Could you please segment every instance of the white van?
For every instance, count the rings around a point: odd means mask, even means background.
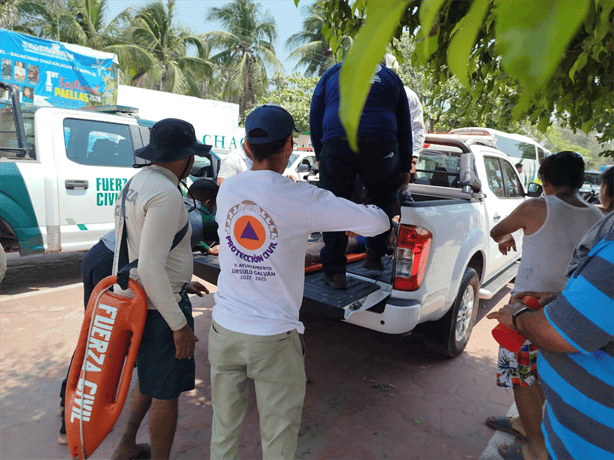
[[[495,142],[497,149],[516,159],[514,163],[520,163],[524,166],[522,172],[519,175],[526,191],[528,184],[537,179],[537,172],[541,163],[545,157],[552,153],[529,137],[521,135],[508,133],[489,128],[469,127],[451,130],[449,134],[470,135],[482,135],[491,137]]]

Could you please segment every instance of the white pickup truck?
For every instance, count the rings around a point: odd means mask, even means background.
[[[429,146],[421,153],[415,183],[408,186],[411,196],[406,195],[401,203],[400,223],[394,256],[387,256],[382,273],[364,269],[361,261],[347,265],[347,290],[334,290],[324,282],[322,271],[306,275],[302,312],[318,314],[389,334],[406,334],[412,331],[423,338],[430,347],[447,356],[454,357],[462,352],[470,336],[477,313],[480,298],[490,298],[516,275],[522,248],[505,256],[498,251],[498,246],[489,236],[490,229],[508,214],[526,197],[515,169],[508,156],[476,136],[429,135],[424,144]],[[195,257],[195,274],[210,282],[216,283],[219,270],[217,256]],[[516,242],[522,242],[522,235],[516,235]],[[541,193],[537,190],[532,195]]]
[[[129,178],[137,172],[131,165],[144,162],[134,156],[134,150],[146,144],[149,139],[149,124],[127,114],[103,113],[93,111],[19,105],[17,98],[0,104],[0,268],[0,282],[6,270],[6,253],[19,251],[20,255],[89,249],[114,226],[113,205],[118,193]],[[0,82],[0,90],[8,91],[10,96],[16,95],[13,88]]]

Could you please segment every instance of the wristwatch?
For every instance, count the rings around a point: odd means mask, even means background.
[[[531,311],[532,310],[528,307],[524,307],[512,314],[512,322],[515,329],[518,330],[517,322],[517,318],[521,315],[527,312]]]

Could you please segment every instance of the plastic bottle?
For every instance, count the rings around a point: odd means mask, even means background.
[[[519,352],[526,340],[526,337],[519,332],[508,328],[501,323],[492,330],[492,334],[496,341],[504,348],[515,353]],[[541,305],[538,298],[527,296],[522,299],[522,301],[525,305],[533,310],[541,309]]]

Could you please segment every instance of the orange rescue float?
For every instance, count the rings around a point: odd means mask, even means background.
[[[89,301],[67,383],[65,413],[68,444],[71,458],[85,460],[96,450],[111,430],[120,415],[126,400],[147,314],[147,304],[146,295],[142,287],[131,278],[127,286],[134,292],[135,298],[122,297],[108,291],[117,281],[116,276],[109,276],[101,281],[93,291]]]

